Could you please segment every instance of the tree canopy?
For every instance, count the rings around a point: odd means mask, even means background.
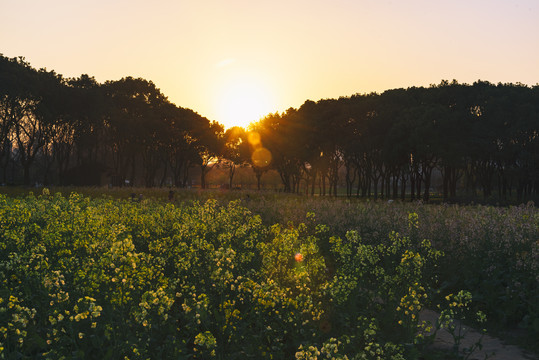
[[[407,194],[413,199],[428,201],[432,188],[432,174],[437,171],[442,179],[442,195],[444,200],[457,199],[457,183],[462,191],[474,195],[481,193],[486,199],[496,193],[499,198],[515,195],[520,200],[537,196],[539,187],[539,86],[530,87],[519,84],[493,84],[479,80],[472,85],[443,81],[439,84],[428,87],[388,90],[381,94],[358,94],[337,99],[325,99],[317,102],[307,101],[298,109],[290,109],[281,114],[270,114],[255,125],[274,157],[273,167],[280,173],[285,191],[299,191],[300,182],[313,193],[317,180],[323,191],[335,194],[340,178],[344,176],[348,195],[367,196],[404,199]]]
[[[267,170],[279,173],[283,191],[336,195],[340,187],[346,187],[347,196],[430,200],[434,177],[441,179],[440,191],[444,200],[457,199],[459,195],[527,199],[537,197],[539,188],[539,86],[530,87],[522,84],[493,84],[482,80],[470,85],[446,81],[431,86],[388,90],[382,93],[358,94],[337,99],[308,100],[297,109],[291,108],[281,113],[269,114],[248,129],[234,128],[225,131],[222,125],[193,111],[173,104],[150,80],[128,77],[100,84],[91,76],[84,74],[77,78],[66,78],[52,71],[34,68],[22,58],[8,58],[0,55],[0,183],[31,183],[89,185],[99,183],[99,177],[106,172],[112,185],[138,184],[150,187],[168,185],[184,187],[189,185],[191,170],[200,171],[200,187],[206,187],[206,173],[216,165],[226,170],[230,188],[237,168],[248,166],[253,169],[260,189],[260,179]]]
[[[21,165],[24,174],[22,181],[26,186],[34,182],[87,185],[95,184],[100,173],[107,172],[115,185],[140,182],[146,186],[162,185],[168,176],[176,186],[186,186],[189,168],[219,154],[219,142],[223,132],[222,127],[191,110],[179,107],[170,102],[152,82],[144,79],[128,77],[99,84],[94,78],[84,74],[77,78],[67,79],[52,72],[34,69],[22,58],[6,58],[2,56],[0,62],[0,162],[3,183],[15,183],[21,181],[15,171],[9,171],[9,165]],[[51,170],[57,171],[57,176],[52,176]]]

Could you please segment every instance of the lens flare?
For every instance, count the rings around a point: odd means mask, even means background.
[[[255,167],[263,168],[267,167],[271,164],[272,158],[271,152],[265,148],[261,147],[260,147],[253,152],[251,157],[253,165],[257,166]]]
[[[251,157],[252,163],[255,167],[261,168],[265,168],[270,165],[272,160],[272,156],[271,152],[267,149],[263,147],[260,134],[255,131],[253,131],[248,134],[248,141],[251,146],[253,150]]]
[[[249,144],[255,148],[261,145],[261,138],[259,133],[254,131],[253,131],[248,134],[248,140]]]

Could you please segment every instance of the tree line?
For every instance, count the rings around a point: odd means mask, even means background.
[[[460,84],[455,80],[425,87],[389,90],[382,93],[361,94],[316,102],[307,101],[297,109],[290,109],[281,114],[270,114],[257,123],[256,127],[273,156],[273,166],[280,174],[285,191],[298,191],[301,184],[310,188],[313,195],[318,180],[325,192],[336,195],[340,177],[344,177],[348,196],[421,199],[429,202],[434,172],[441,178],[441,194],[444,200],[458,199],[457,190],[472,197],[531,199],[539,194],[539,86],[530,87],[520,84],[493,84],[479,80],[472,85]]]
[[[113,183],[120,185],[137,182],[149,187],[162,185],[167,178],[172,179],[173,185],[181,187],[186,185],[190,169],[196,166],[204,167],[219,155],[223,128],[219,123],[213,122],[189,109],[179,107],[170,102],[152,82],[139,78],[127,77],[117,81],[110,81],[100,84],[92,77],[83,74],[78,78],[66,78],[52,71],[34,69],[22,58],[8,58],[0,56],[0,180],[3,184],[17,182],[17,171],[10,171],[10,167],[18,169],[24,186],[35,182],[64,185],[93,185],[101,172],[109,171]]]
[[[345,184],[347,196],[430,200],[433,175],[441,178],[443,200],[457,199],[462,193],[472,196],[527,199],[537,197],[539,189],[539,86],[530,87],[520,84],[495,84],[479,81],[471,85],[445,81],[427,88],[416,87],[316,101],[307,101],[297,109],[291,108],[282,113],[269,114],[252,125],[250,129],[232,128],[225,131],[222,125],[193,111],[173,104],[151,81],[129,77],[100,84],[87,74],[71,79],[45,69],[35,69],[22,58],[8,58],[0,55],[0,182],[31,184],[37,181],[46,184],[71,185],[93,185],[100,174],[107,172],[113,185],[138,183],[148,187],[170,185],[185,188],[196,167],[202,189],[206,186],[205,175],[216,165],[226,169],[231,187],[238,166],[249,166],[256,176],[259,188],[263,174],[270,170],[278,171],[284,191],[336,195],[340,184]]]

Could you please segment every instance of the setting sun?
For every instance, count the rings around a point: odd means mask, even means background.
[[[235,126],[240,126],[245,128],[252,122],[258,121],[262,117],[271,112],[276,110],[273,108],[271,95],[263,86],[248,78],[231,80],[222,87],[218,95],[216,110],[217,121],[221,123],[227,128]]]

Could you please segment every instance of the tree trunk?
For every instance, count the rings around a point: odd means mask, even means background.
[[[258,172],[254,175],[256,175],[257,183],[257,190],[260,191],[261,189],[261,179],[262,173],[260,172]]]
[[[423,198],[423,200],[426,204],[430,199],[430,187],[431,181],[432,167],[427,167],[429,168],[424,169],[424,176],[425,188]]]
[[[23,163],[23,182],[25,186],[30,186],[30,165],[29,163],[25,163],[24,165]]]
[[[229,170],[229,189],[232,189],[233,185],[233,178],[235,174],[236,167],[235,164],[231,164],[231,166]]]
[[[206,182],[205,178],[206,172],[205,170],[207,166],[206,165],[202,165],[200,166],[201,172],[201,178],[200,176],[201,186],[200,184],[201,189],[206,189]]]
[[[404,201],[405,201],[406,189],[406,179],[404,171],[403,170],[401,177],[401,200]]]
[[[447,166],[444,166],[444,170],[442,175],[443,177],[443,202],[445,202],[448,200],[449,192],[449,186],[451,174],[451,167]]]
[[[315,193],[316,181],[318,171],[316,170],[313,171],[311,186],[311,196],[314,196]]]
[[[416,182],[415,174],[412,173],[410,177],[410,181],[411,197],[411,201],[414,201],[415,199],[415,192],[416,186],[415,182]]]

